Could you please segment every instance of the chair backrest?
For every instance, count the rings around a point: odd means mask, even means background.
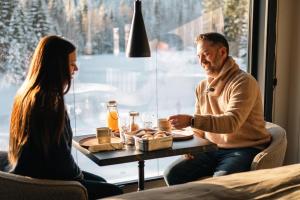
[[[281,127],[275,124],[268,122],[266,122],[266,127],[268,132],[271,134],[272,138],[271,142],[268,147],[255,156],[251,165],[251,170],[264,169],[277,167],[282,166],[285,155],[287,144],[286,131]]]
[[[0,199],[6,199],[13,200],[22,199],[26,200],[28,199],[33,200],[37,199],[48,200],[60,200],[64,199],[81,200],[87,200],[88,198],[87,191],[83,185],[76,181],[49,180],[31,178],[0,171]]]

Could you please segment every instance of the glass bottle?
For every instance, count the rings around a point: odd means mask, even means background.
[[[130,119],[130,132],[135,131],[139,129],[139,125],[137,123],[137,118],[139,115],[139,113],[135,111],[131,111],[130,113],[129,111]]]
[[[118,121],[119,115],[118,117],[117,102],[114,100],[112,100],[107,102],[107,126],[114,132],[118,132]]]

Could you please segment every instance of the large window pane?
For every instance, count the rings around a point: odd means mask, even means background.
[[[122,0],[16,0],[0,2],[0,89],[1,94],[0,103],[0,149],[7,149],[8,144],[9,118],[14,95],[24,78],[31,55],[40,37],[50,34],[59,34],[73,41],[78,48],[78,61],[79,71],[74,80],[72,88],[66,97],[66,102],[72,123],[74,135],[78,135],[95,133],[96,127],[106,126],[106,102],[115,99],[118,103],[119,115],[129,117],[129,111],[138,111],[141,116],[153,116],[154,127],[157,118],[166,117],[171,114],[184,113],[192,114],[194,107],[194,90],[199,81],[205,78],[205,74],[197,60],[194,39],[199,33],[215,31],[223,33],[228,38],[230,45],[230,53],[238,62],[243,69],[247,70],[248,51],[248,42],[249,0],[143,0],[142,5],[144,20],[147,31],[152,54],[151,58],[127,58],[124,53],[128,38],[133,10],[134,1]],[[81,168],[98,174],[113,182],[120,182],[137,178],[137,163],[100,167],[93,163],[79,152],[74,151],[74,155],[77,159]],[[174,158],[169,158],[146,161],[146,177],[161,175],[163,170]]]

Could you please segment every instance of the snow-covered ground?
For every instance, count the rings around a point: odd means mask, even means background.
[[[134,110],[144,114],[150,114],[155,116],[153,122],[155,126],[157,117],[165,117],[172,114],[183,113],[193,113],[194,105],[194,90],[198,82],[206,77],[198,63],[195,55],[195,51],[189,51],[159,52],[153,54],[151,58],[126,58],[124,54],[114,55],[105,55],[79,56],[78,61],[79,71],[75,77],[73,86],[66,96],[66,102],[72,124],[74,135],[78,135],[95,133],[95,127],[106,126],[106,102],[113,99],[117,101],[120,115],[129,117],[128,112]],[[119,182],[136,179],[138,173],[137,163],[131,163],[120,165],[115,165],[104,167],[99,167],[80,153],[74,150],[74,155],[82,169],[98,174],[113,182]],[[9,118],[12,106],[13,98],[19,86],[5,84],[5,83],[0,75],[0,91],[1,95],[0,102],[0,150],[6,150],[8,146]],[[146,161],[145,171],[145,177],[159,176],[163,170],[174,158],[169,158]],[[241,60],[237,61],[241,64]]]

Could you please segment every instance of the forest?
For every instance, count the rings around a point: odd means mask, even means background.
[[[12,83],[17,83],[23,80],[32,54],[40,38],[46,35],[53,34],[60,35],[69,39],[77,45],[79,55],[90,54],[109,54],[113,53],[113,32],[114,28],[118,28],[120,39],[120,51],[125,51],[125,27],[131,24],[133,10],[134,0],[2,0],[0,3],[0,78],[5,76],[6,81]],[[248,23],[248,18],[245,14],[249,6],[249,0],[217,0],[215,1],[205,0],[142,0],[142,7],[144,19],[149,40],[161,37],[161,35],[200,16],[204,13],[217,8],[221,7],[225,16],[224,20],[225,22],[224,33],[228,39],[240,43],[244,41]],[[225,25],[230,23],[230,27]]]

